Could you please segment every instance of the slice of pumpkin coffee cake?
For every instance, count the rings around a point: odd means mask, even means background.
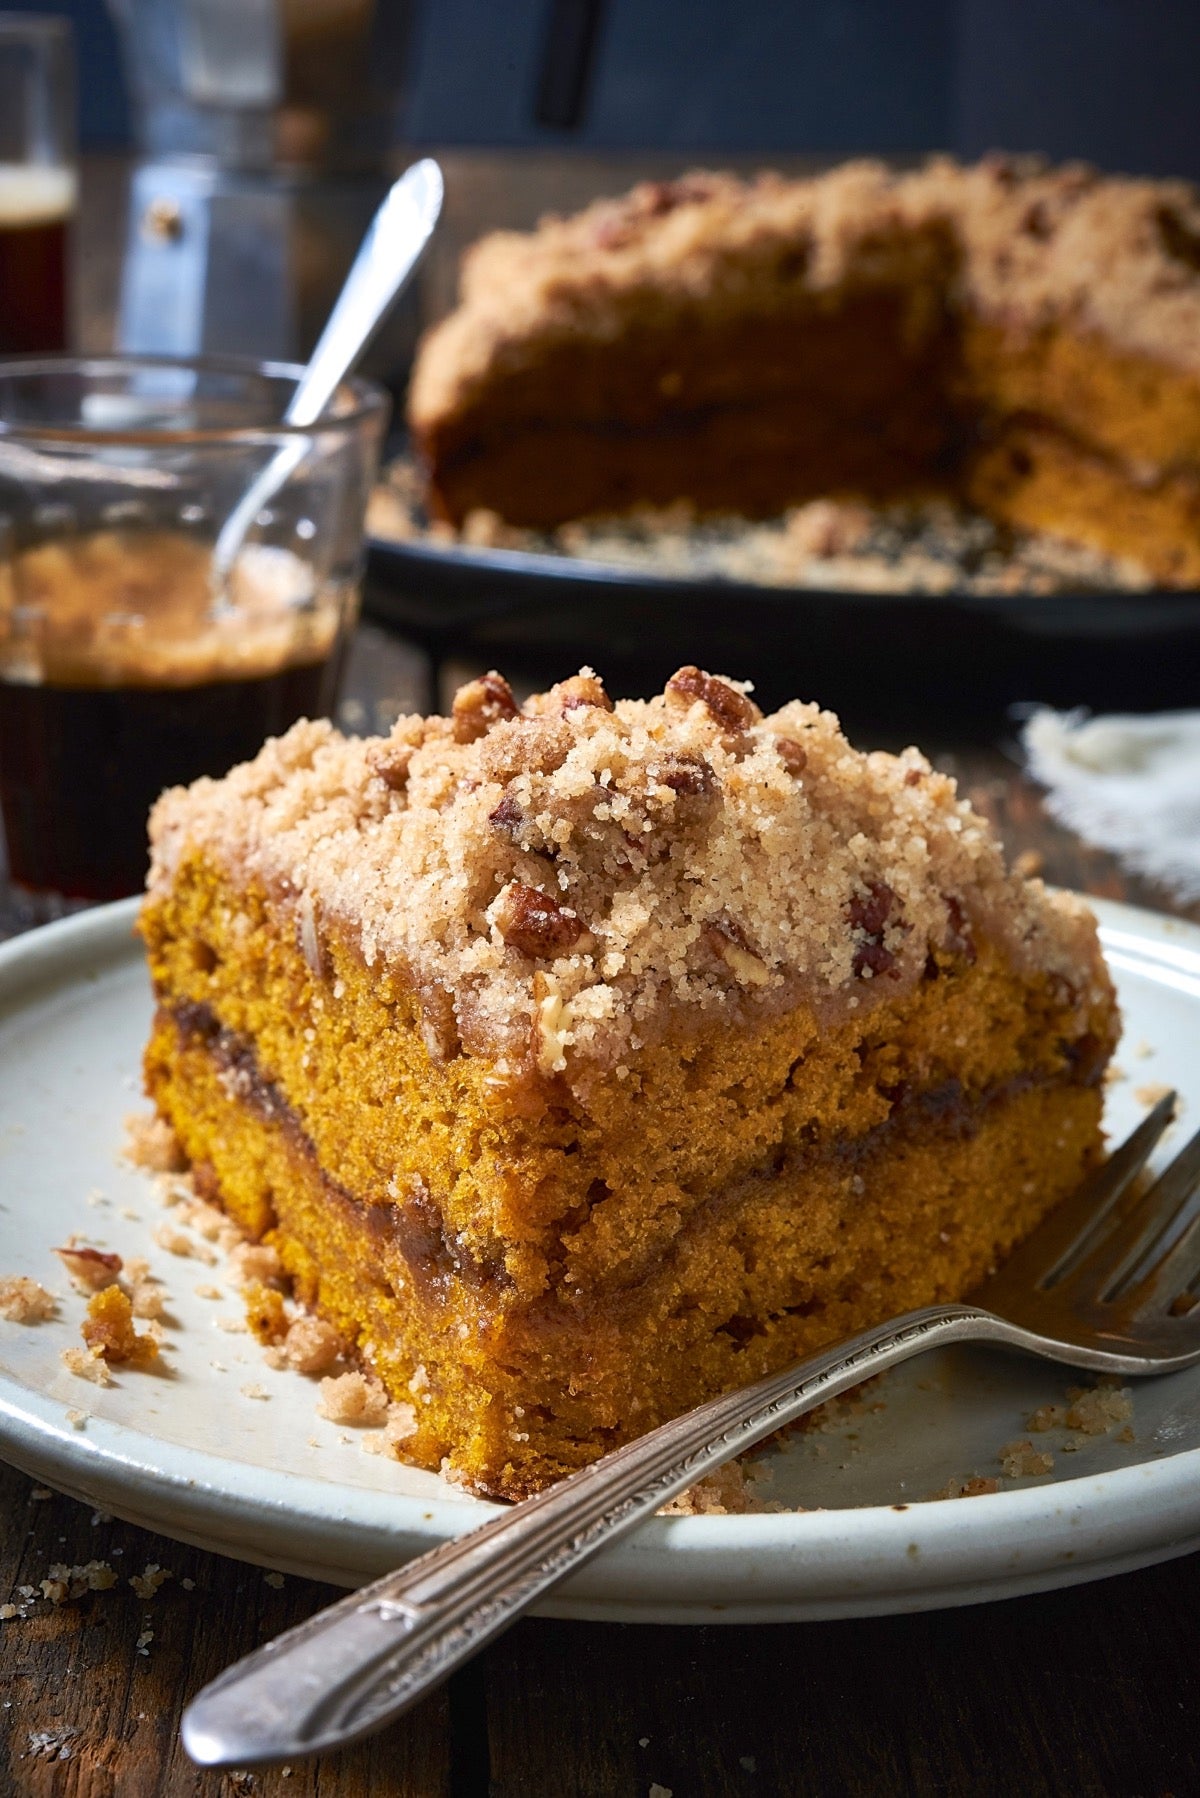
[[[271,1238],[300,1298],[336,1324],[394,1396],[416,1406],[412,1457],[496,1496],[521,1497],[717,1390],[742,1384],[836,1337],[913,1306],[962,1295],[1076,1183],[1100,1151],[1101,1077],[1118,1031],[1113,992],[1086,907],[1008,872],[990,829],[918,753],[864,755],[849,747],[832,715],[798,702],[765,719],[739,684],[684,667],[653,700],[612,702],[588,670],[520,706],[494,673],[459,690],[451,718],[403,718],[384,739],[345,739],[326,723],[302,723],[225,778],[166,793],[152,816],[153,869],[141,921],[159,1005],[146,1059],[147,1087],[209,1193],[254,1235]]]

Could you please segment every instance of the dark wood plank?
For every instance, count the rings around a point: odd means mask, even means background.
[[[179,1717],[188,1699],[226,1664],[340,1596],[333,1588],[288,1577],[278,1589],[260,1571],[114,1521],[92,1521],[94,1513],[64,1496],[37,1499],[32,1481],[0,1465],[0,1514],[6,1522],[0,1546],[0,1603],[46,1578],[50,1564],[106,1560],[119,1575],[118,1585],[57,1607],[38,1597],[26,1616],[1,1623],[0,1791],[31,1798],[329,1798],[451,1798],[449,1698],[441,1691],[387,1733],[360,1747],[291,1768],[230,1775],[196,1769],[178,1743]],[[173,1576],[149,1602],[138,1598],[127,1582],[150,1562],[172,1570]],[[145,1629],[154,1631],[143,1655],[136,1646]]]
[[[486,1665],[493,1798],[592,1798],[647,1793],[654,1782],[683,1798],[796,1798],[947,1794],[959,1798],[1078,1798],[1078,1794],[1182,1794],[1200,1791],[1200,1664],[1195,1653],[1195,1618],[1200,1600],[1200,1556],[1061,1593],[936,1613],[854,1622],[693,1629],[527,1622],[489,1652]]]

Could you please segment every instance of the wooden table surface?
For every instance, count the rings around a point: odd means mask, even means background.
[[[0,1792],[73,1798],[233,1798],[364,1798],[368,1793],[420,1798],[708,1798],[908,1794],[1155,1795],[1200,1793],[1200,1556],[1055,1594],[936,1613],[841,1623],[691,1628],[525,1621],[396,1727],[352,1751],[283,1769],[220,1775],[192,1768],[178,1744],[179,1715],[190,1696],[228,1662],[333,1599],[332,1588],[290,1577],[276,1585],[256,1569],[111,1521],[0,1466],[0,1604],[22,1585],[37,1585],[51,1564],[106,1559],[125,1576],[156,1562],[175,1576],[146,1602],[126,1584],[58,1606],[38,1601],[25,1619],[0,1622]],[[1036,850],[1049,879],[1090,892],[1171,909],[1168,901],[1050,823],[1035,792],[1002,749],[926,744],[1000,828],[1012,851]],[[620,185],[628,166],[525,158],[463,158],[456,235],[488,222],[522,223],[541,210]],[[104,347],[115,268],[103,215],[120,209],[120,171],[104,163],[92,169],[84,237],[92,291],[83,334],[92,348]],[[411,658],[383,655],[372,633],[351,674],[363,704],[414,694],[421,673]]]

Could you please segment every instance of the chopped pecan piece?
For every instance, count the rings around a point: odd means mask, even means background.
[[[416,745],[404,742],[386,742],[367,751],[367,761],[374,774],[392,791],[403,791],[407,785],[411,763]]]
[[[650,783],[665,786],[681,796],[708,796],[716,790],[716,778],[708,762],[698,756],[670,753],[647,770]]]
[[[495,913],[496,924],[506,943],[532,959],[553,959],[568,952],[584,934],[584,925],[575,912],[562,906],[551,896],[522,882],[513,882],[502,891]]]
[[[537,1006],[533,1027],[533,1050],[534,1064],[539,1074],[546,1078],[562,1072],[566,1065],[566,1052],[572,1019],[570,1007],[554,989],[541,990],[535,986],[535,998]]]
[[[877,936],[881,934],[889,918],[895,898],[894,891],[884,883],[873,882],[868,885],[865,895],[857,894],[852,897],[847,907],[847,915],[852,926],[863,931],[867,936]]]
[[[1027,207],[1020,222],[1020,229],[1041,242],[1053,236],[1054,225],[1049,211],[1044,202],[1039,200]]]
[[[758,707],[743,693],[722,679],[708,674],[693,665],[687,665],[677,671],[667,683],[666,696],[669,703],[686,710],[699,700],[722,730],[731,733],[739,733],[748,729],[762,717]]]
[[[896,956],[880,942],[872,939],[856,947],[853,963],[853,973],[860,978],[866,978],[868,973],[872,976],[895,976],[897,967]]]
[[[552,688],[552,695],[559,703],[559,708],[564,716],[573,710],[583,707],[594,707],[611,713],[614,709],[612,702],[598,677],[588,669],[557,684]]]
[[[508,682],[494,670],[489,672],[458,689],[453,700],[452,719],[454,739],[460,743],[470,743],[481,737],[495,724],[518,716],[518,708]]]
[[[863,940],[856,945],[852,964],[854,975],[859,978],[885,975],[895,977],[897,968],[896,956],[883,944],[883,933],[892,911],[896,894],[883,882],[871,882],[864,893],[852,896],[846,909],[846,915],[851,925],[863,934]]]
[[[123,1262],[120,1254],[104,1252],[91,1247],[70,1245],[55,1250],[77,1291],[88,1293],[95,1293],[115,1284],[122,1270]]]
[[[704,936],[709,947],[723,960],[740,984],[754,986],[766,985],[770,979],[770,971],[766,963],[749,947],[739,926],[731,920],[723,919],[705,928]]]
[[[807,766],[807,753],[803,746],[793,738],[782,736],[775,738],[775,747],[780,760],[787,772],[795,777],[801,776]]]
[[[489,822],[497,828],[510,833],[514,832],[523,820],[522,808],[510,794],[505,794],[489,815]]]

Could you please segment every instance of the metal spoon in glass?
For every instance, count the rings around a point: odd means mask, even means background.
[[[372,221],[315,350],[284,414],[283,423],[293,428],[314,425],[416,267],[439,216],[444,192],[441,170],[433,159],[422,159],[393,184]],[[284,443],[266,464],[228,516],[215,542],[211,568],[212,587],[218,603],[223,602],[230,574],[248,532],[261,510],[303,461],[309,450],[309,438],[297,434]]]

